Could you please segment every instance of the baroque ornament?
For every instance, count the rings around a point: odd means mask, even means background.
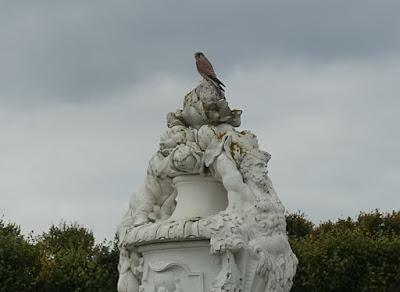
[[[118,292],[203,291],[221,292],[226,291],[259,292],[274,291],[290,291],[298,262],[290,247],[286,233],[285,210],[275,191],[267,173],[267,164],[270,158],[268,153],[259,149],[257,137],[249,131],[239,131],[234,128],[240,127],[242,111],[230,109],[223,93],[212,80],[204,80],[184,98],[183,108],[167,115],[168,130],[160,138],[159,149],[150,160],[144,183],[132,197],[129,203],[129,208],[118,228],[120,254]],[[207,261],[210,265],[209,272],[195,262]]]

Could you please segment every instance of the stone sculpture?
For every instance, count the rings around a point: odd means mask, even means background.
[[[290,291],[298,262],[287,240],[284,207],[278,197],[267,174],[267,164],[271,155],[259,149],[257,137],[249,131],[239,131],[235,129],[241,122],[241,111],[230,109],[224,95],[212,81],[203,80],[200,85],[186,95],[184,99],[183,108],[167,115],[168,130],[161,138],[158,152],[151,158],[143,185],[131,198],[128,211],[118,228],[120,254],[118,292],[179,291],[240,291],[247,292]],[[199,252],[198,259],[209,256],[216,260],[212,267],[217,273],[213,275],[204,271],[193,272],[190,264],[193,260],[181,261]],[[187,208],[187,201],[179,200],[179,182],[189,179],[187,188],[200,184],[192,205]],[[208,213],[204,208],[191,212],[191,207],[203,206],[200,200],[215,200],[218,196],[217,210]],[[151,250],[154,246],[165,251],[166,259],[152,258]],[[215,191],[205,191],[205,187],[215,184]],[[182,252],[175,246],[182,247]],[[191,252],[183,252],[184,248]],[[223,183],[219,189],[217,185]]]

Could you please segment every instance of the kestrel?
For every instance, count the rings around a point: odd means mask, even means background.
[[[200,75],[205,79],[213,82],[219,90],[224,91],[224,88],[222,88],[226,86],[217,78],[214,70],[212,65],[208,59],[206,58],[202,52],[197,52],[193,55],[195,56],[196,64],[197,69]]]

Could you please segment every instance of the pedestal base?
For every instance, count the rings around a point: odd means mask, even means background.
[[[143,292],[182,292],[186,291],[195,292],[208,292],[216,276],[221,271],[221,264],[220,257],[216,256],[210,255],[210,248],[208,239],[200,241],[193,241],[171,242],[159,243],[140,246],[137,251],[142,254],[144,260],[142,286]]]

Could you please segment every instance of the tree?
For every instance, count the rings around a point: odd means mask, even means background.
[[[5,223],[2,218],[0,220],[0,291],[32,291],[35,285],[36,280],[40,270],[39,259],[39,252],[32,242],[24,238],[18,225],[10,223]]]
[[[115,291],[116,283],[117,267],[115,247],[112,249],[104,243],[96,245],[93,233],[85,228],[75,224],[66,224],[65,222],[58,226],[52,226],[48,233],[44,233],[38,240],[37,245],[39,248],[41,256],[41,269],[38,282],[38,287],[40,291],[58,292],[67,291],[83,291],[87,292],[94,291]]]
[[[389,214],[383,214],[377,211],[369,213],[361,213],[356,220],[348,219],[340,219],[335,222],[330,221],[322,223],[313,229],[307,237],[292,237],[290,241],[293,250],[299,260],[299,264],[292,291],[382,291],[388,292],[400,291],[400,239],[399,224],[400,212],[393,212]]]
[[[297,212],[299,213],[293,213],[285,215],[286,219],[288,236],[291,238],[298,238],[305,237],[310,234],[313,229],[314,225],[312,222],[307,219],[306,218],[304,213],[303,213]]]

